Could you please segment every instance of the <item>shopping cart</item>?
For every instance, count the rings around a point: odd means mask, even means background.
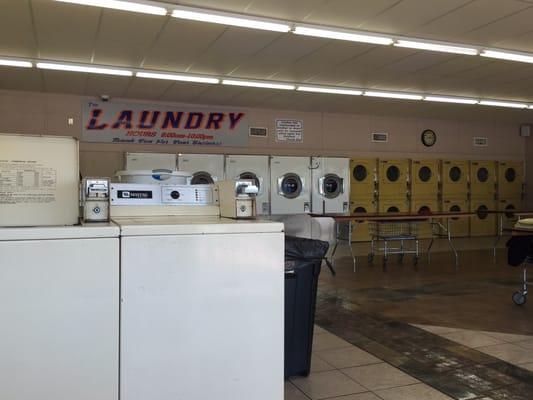
[[[399,262],[403,262],[405,254],[414,254],[413,264],[417,265],[419,258],[419,245],[418,234],[420,221],[384,220],[381,221],[369,221],[369,230],[371,237],[371,251],[368,256],[368,262],[372,263],[376,254],[382,251],[383,257],[383,265],[386,266],[389,256],[397,253]],[[406,242],[414,242],[414,249],[410,249],[406,247]],[[396,243],[396,247],[391,246],[391,242]],[[383,242],[383,247],[380,247],[380,242]]]

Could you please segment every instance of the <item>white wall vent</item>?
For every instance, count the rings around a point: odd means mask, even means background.
[[[371,137],[372,142],[377,142],[384,143],[388,142],[388,133],[373,133],[372,132]]]

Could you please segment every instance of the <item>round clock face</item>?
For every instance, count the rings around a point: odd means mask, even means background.
[[[433,130],[427,129],[422,132],[421,138],[422,142],[425,146],[429,147],[433,146],[436,142],[437,139],[436,134]]]

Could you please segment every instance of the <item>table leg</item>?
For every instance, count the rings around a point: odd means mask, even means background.
[[[459,260],[458,253],[454,245],[453,244],[451,234],[451,218],[448,218],[447,221],[446,229],[448,242],[454,254],[455,260],[455,262],[456,268],[459,264]]]
[[[356,224],[356,222],[349,221],[348,226],[348,241],[349,247],[353,262],[353,271],[355,274],[356,270],[356,258],[354,254],[352,243],[352,223],[354,223]],[[357,225],[354,225],[355,228]]]
[[[339,240],[341,240],[339,233],[339,222],[336,220],[334,220],[335,232],[335,243],[330,259],[331,257],[331,262],[333,266],[335,263],[335,256],[339,242]]]
[[[503,235],[503,222],[504,214],[500,214],[498,230],[498,233],[495,241],[493,247],[493,262],[496,263],[497,247],[497,246]]]
[[[434,230],[435,224],[434,222],[430,222],[431,226],[431,240],[429,245],[427,249],[427,258],[428,264],[430,263],[431,259],[431,250],[434,243]]]

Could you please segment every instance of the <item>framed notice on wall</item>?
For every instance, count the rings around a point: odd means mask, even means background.
[[[303,120],[287,119],[276,119],[276,142],[286,142],[299,143],[303,142]]]

